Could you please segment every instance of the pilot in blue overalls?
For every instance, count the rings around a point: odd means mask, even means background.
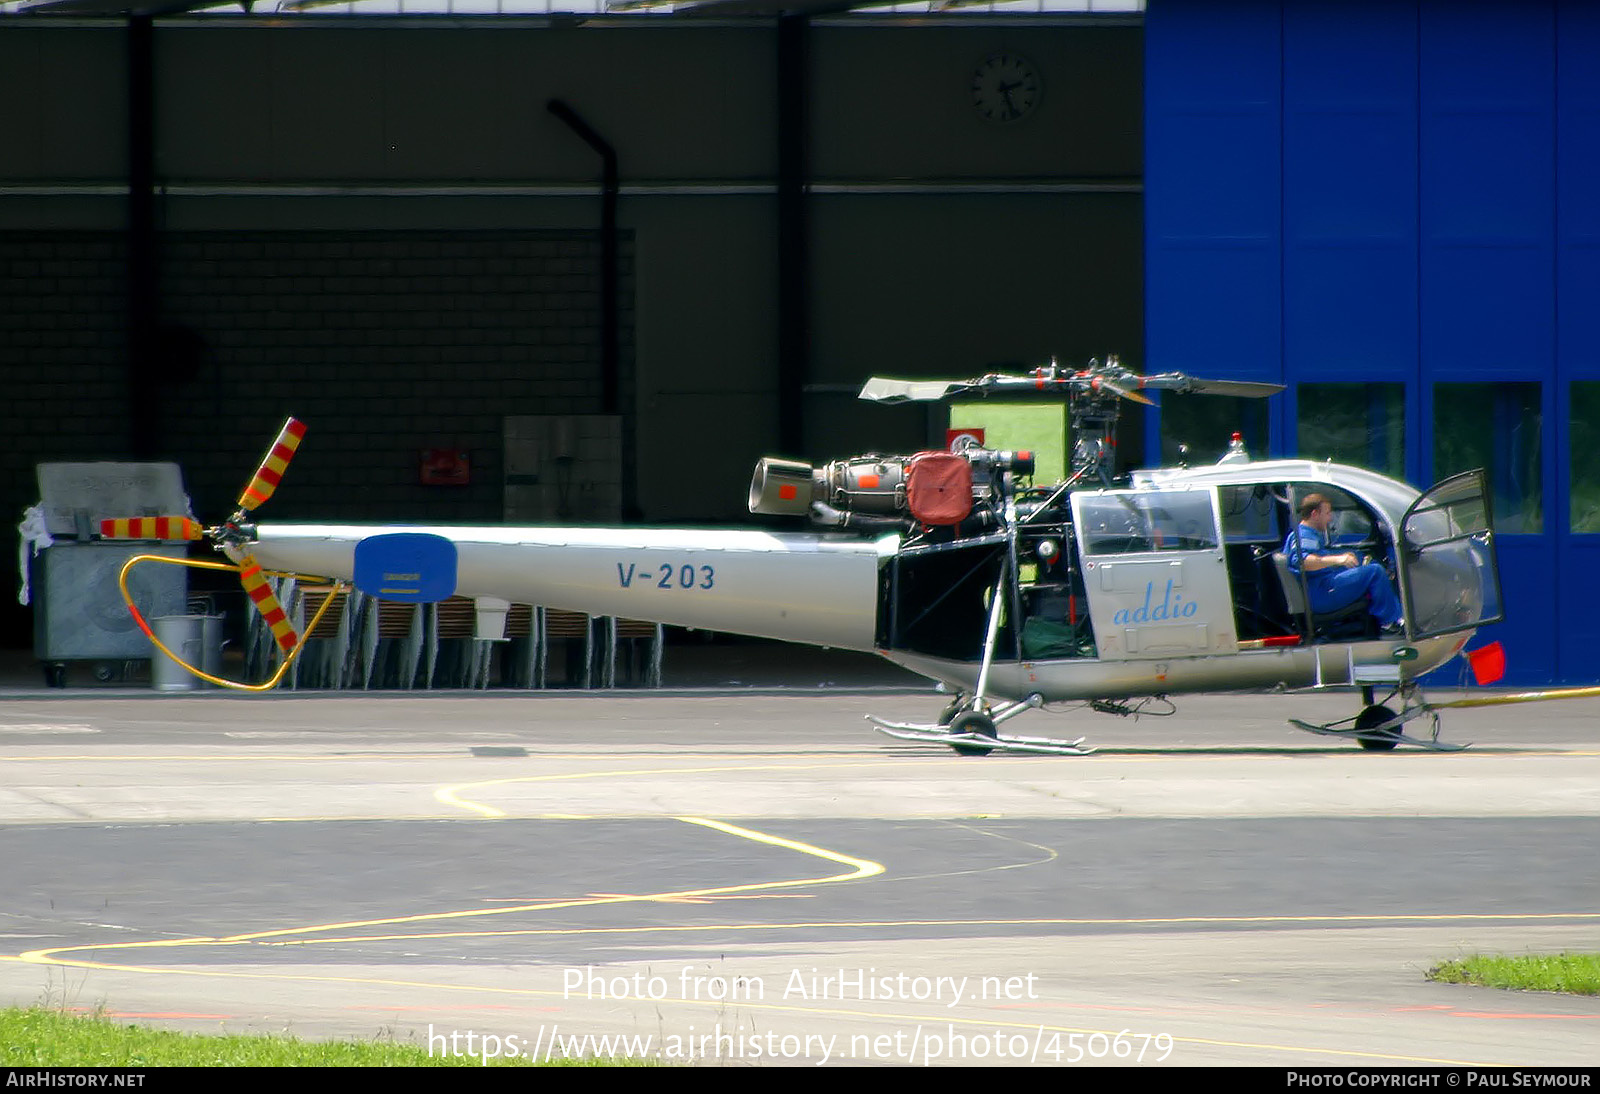
[[[1333,519],[1333,506],[1324,495],[1313,493],[1305,496],[1299,507],[1300,523],[1287,537],[1283,549],[1292,570],[1298,573],[1303,565],[1312,612],[1332,612],[1366,598],[1369,610],[1386,633],[1399,633],[1403,628],[1402,605],[1383,567],[1375,563],[1363,563],[1353,552],[1332,552],[1329,532]]]

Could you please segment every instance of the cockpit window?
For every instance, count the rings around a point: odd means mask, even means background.
[[[1296,514],[1291,520],[1297,521],[1299,504],[1309,494],[1318,493],[1326,497],[1333,507],[1334,517],[1330,532],[1330,539],[1333,544],[1354,546],[1376,543],[1372,513],[1368,508],[1342,489],[1323,483],[1300,483],[1293,484],[1291,513]]]
[[[1089,495],[1079,495],[1080,528],[1079,534],[1081,547],[1090,556],[1118,555],[1141,552],[1184,551],[1217,548],[1218,542],[1210,490],[1186,490]]]
[[[1241,543],[1281,541],[1284,533],[1279,530],[1275,509],[1284,492],[1282,486],[1272,487],[1265,484],[1225,485],[1219,489],[1225,539],[1230,543]]]
[[[1433,487],[1425,498],[1418,501],[1407,515],[1404,531],[1407,543],[1415,549],[1420,549],[1445,540],[1492,530],[1491,515],[1481,474],[1470,472],[1450,478]]]
[[[1407,615],[1415,638],[1430,637],[1476,628],[1505,617],[1500,591],[1490,496],[1483,471],[1472,471],[1444,480],[1419,497],[1401,520],[1407,561],[1403,570]]]
[[[1339,491],[1345,504],[1341,505],[1339,500],[1334,500],[1334,522],[1331,529],[1331,541],[1336,544],[1360,544],[1370,542],[1373,536],[1373,526],[1371,518],[1366,510],[1358,505],[1346,495]]]

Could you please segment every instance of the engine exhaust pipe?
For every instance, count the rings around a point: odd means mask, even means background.
[[[809,513],[814,494],[813,469],[808,463],[765,456],[757,463],[749,491],[749,510],[755,514],[783,516],[804,516]]]

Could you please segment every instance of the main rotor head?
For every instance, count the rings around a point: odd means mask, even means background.
[[[1003,398],[1066,397],[1072,438],[1070,483],[1091,477],[1109,485],[1115,429],[1123,399],[1149,406],[1153,401],[1141,393],[1146,390],[1252,398],[1266,397],[1284,391],[1284,385],[1268,382],[1206,379],[1175,372],[1141,375],[1124,368],[1114,355],[1092,360],[1082,369],[1063,369],[1056,360],[1022,375],[993,373],[967,380],[939,381],[911,381],[880,377],[868,379],[858,397],[882,403],[933,402],[956,398],[997,396]]]

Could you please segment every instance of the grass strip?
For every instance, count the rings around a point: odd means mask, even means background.
[[[425,1045],[385,1041],[316,1041],[269,1034],[197,1034],[158,1029],[114,1020],[103,1015],[84,1015],[43,1007],[0,1009],[0,1066],[127,1067],[158,1066],[191,1067],[239,1066],[250,1067],[315,1066],[347,1067],[482,1066],[478,1056],[430,1056]],[[552,1058],[548,1065],[518,1058],[488,1060],[492,1066],[642,1066],[647,1061]]]
[[[1554,955],[1500,956],[1476,955],[1445,962],[1430,971],[1429,978],[1440,982],[1473,984],[1507,989],[1600,995],[1600,953],[1562,953]]]

